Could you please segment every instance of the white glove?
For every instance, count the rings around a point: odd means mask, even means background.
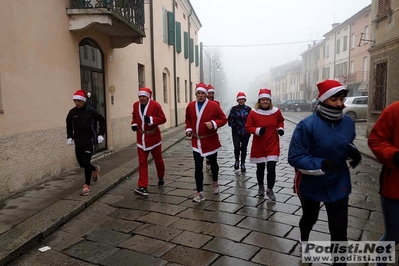
[[[104,140],[103,136],[99,135],[98,138],[98,142],[99,144],[103,142]]]
[[[67,141],[67,145],[69,146],[73,145],[73,139],[72,138],[68,138]]]

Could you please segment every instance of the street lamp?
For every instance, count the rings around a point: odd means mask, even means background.
[[[214,72],[212,75],[213,69],[212,71],[213,67],[212,67],[214,63],[216,67],[217,72],[218,71],[220,71],[220,69],[221,61],[219,59],[215,59],[213,60],[209,59],[209,63],[210,69],[209,73],[210,75],[210,83],[214,85],[215,80],[215,76],[216,76]],[[213,79],[212,81],[212,77],[213,75]]]

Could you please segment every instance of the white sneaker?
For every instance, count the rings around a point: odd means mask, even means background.
[[[193,202],[199,202],[197,203],[204,201],[205,201],[205,197],[201,194],[203,193],[198,192],[200,193],[197,193],[195,197],[193,198]]]
[[[213,194],[219,194],[220,190],[218,184],[219,183],[213,183]]]
[[[267,194],[270,200],[275,201],[276,199],[276,195],[275,197],[274,193],[272,189],[268,189],[267,192]]]

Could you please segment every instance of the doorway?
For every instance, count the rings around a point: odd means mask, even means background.
[[[97,110],[100,114],[106,117],[105,86],[104,75],[103,58],[103,54],[96,43],[92,40],[87,38],[82,40],[79,44],[80,69],[81,83],[81,88],[87,91],[92,95],[87,99],[86,104],[92,107]],[[94,150],[95,152],[99,152],[105,150],[107,146],[107,141],[105,137],[104,142],[100,144],[96,144]],[[95,131],[98,132],[98,125],[96,125]]]

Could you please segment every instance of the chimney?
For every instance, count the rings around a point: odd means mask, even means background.
[[[339,23],[333,23],[332,25],[332,29],[333,29],[339,25],[341,24]]]
[[[313,41],[313,47],[316,43],[316,41]]]
[[[311,48],[311,44],[308,44],[308,49]]]

